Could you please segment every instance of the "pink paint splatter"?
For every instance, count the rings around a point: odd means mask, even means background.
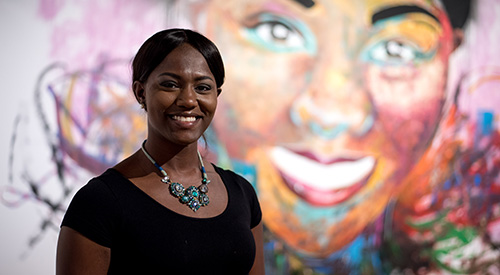
[[[65,0],[40,0],[38,8],[38,13],[43,19],[48,20],[52,20],[58,13],[63,7],[65,3]]]
[[[158,30],[165,28],[166,16],[164,2],[151,0],[138,1],[132,0],[115,0],[109,1],[89,0],[85,1],[73,0],[42,0],[42,5],[46,11],[44,16],[53,16],[52,45],[50,54],[53,59],[66,63],[69,69],[91,69],[106,61],[118,59],[131,59],[143,41]]]

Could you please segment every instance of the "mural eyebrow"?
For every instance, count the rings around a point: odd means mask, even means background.
[[[314,0],[293,0],[296,2],[302,5],[306,8],[310,8],[314,6],[315,4]]]
[[[375,24],[377,21],[396,16],[408,13],[420,13],[425,14],[431,17],[437,21],[439,23],[440,23],[436,16],[421,7],[408,5],[403,5],[401,6],[396,6],[383,9],[373,14],[372,19],[372,24]]]

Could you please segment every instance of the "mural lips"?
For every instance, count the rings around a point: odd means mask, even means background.
[[[308,157],[309,153],[299,153],[286,148],[277,146],[272,149],[270,153],[270,157],[273,164],[279,172],[284,182],[290,190],[307,202],[315,206],[332,206],[347,200],[357,193],[364,186],[376,167],[376,161],[374,157],[368,156],[353,158],[336,158],[326,162],[321,162],[315,158]]]

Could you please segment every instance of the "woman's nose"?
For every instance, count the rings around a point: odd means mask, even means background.
[[[320,76],[314,78],[307,90],[296,99],[293,104],[290,111],[290,115],[293,122],[296,126],[304,128],[313,134],[325,139],[333,139],[343,134],[350,134],[356,136],[362,136],[370,130],[374,122],[373,107],[369,96],[362,88],[356,80],[348,77],[337,71],[331,70],[329,71],[323,71]]]
[[[193,87],[189,84],[188,86],[181,88],[178,95],[176,99],[176,105],[182,107],[188,108],[192,108],[196,106],[197,102],[197,94]]]

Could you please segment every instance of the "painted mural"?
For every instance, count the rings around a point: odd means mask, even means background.
[[[102,1],[39,1],[39,18],[52,24],[52,63],[42,72],[33,92],[36,122],[40,141],[34,145],[47,147],[48,155],[42,160],[30,155],[30,161],[45,161],[46,171],[35,174],[13,156],[29,156],[29,147],[22,143],[25,128],[22,118],[17,121],[13,130],[8,184],[2,188],[2,202],[14,211],[17,202],[30,200],[45,209],[39,236],[57,233],[60,220],[71,197],[87,180],[136,150],[145,136],[145,115],[133,98],[130,88],[130,60],[142,41],[163,27],[189,27],[204,33],[217,44],[223,56],[227,73],[215,119],[207,134],[205,155],[220,166],[231,168],[253,182],[260,199],[266,231],[266,269],[268,274],[500,274],[500,90],[500,55],[494,50],[500,47],[500,2],[495,0],[459,1],[417,0],[318,0]],[[78,16],[61,16],[69,6],[78,11]],[[48,195],[43,189],[52,186]]]

